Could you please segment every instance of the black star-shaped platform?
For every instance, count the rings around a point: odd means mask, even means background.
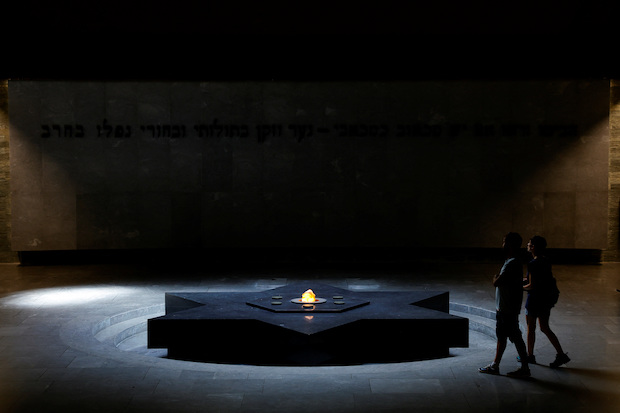
[[[448,314],[449,293],[433,291],[400,291],[356,292],[310,281],[297,283],[261,292],[169,293],[165,295],[166,315],[148,320],[148,348],[167,348],[169,357],[200,361],[257,364],[307,365],[357,363],[413,360],[447,355],[450,347],[467,347],[469,332],[468,319]],[[312,289],[322,302],[305,305],[296,301],[306,289]]]

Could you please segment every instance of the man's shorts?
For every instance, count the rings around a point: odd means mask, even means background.
[[[521,332],[519,328],[519,314],[514,314],[508,313],[496,312],[496,334],[498,339],[503,339],[508,338],[513,343],[517,340],[521,340],[522,338]]]

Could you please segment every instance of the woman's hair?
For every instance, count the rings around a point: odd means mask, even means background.
[[[530,239],[530,243],[535,247],[538,252],[541,252],[545,250],[547,246],[547,242],[545,238],[541,236],[536,235]]]

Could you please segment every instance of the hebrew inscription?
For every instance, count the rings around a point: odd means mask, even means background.
[[[106,138],[130,138],[134,137],[179,139],[184,138],[249,138],[261,143],[273,138],[290,137],[300,142],[314,137],[331,135],[341,138],[370,137],[381,138],[392,136],[400,138],[455,138],[464,136],[485,137],[528,137],[534,135],[544,137],[578,137],[580,132],[578,124],[494,124],[474,123],[470,125],[461,123],[456,124],[434,125],[421,123],[392,125],[386,124],[347,124],[337,123],[332,125],[292,124],[273,123],[256,125],[224,123],[217,119],[207,124],[148,124],[144,125],[114,124],[103,118],[102,122],[90,128],[84,124],[42,124],[40,138],[85,138],[89,137]]]

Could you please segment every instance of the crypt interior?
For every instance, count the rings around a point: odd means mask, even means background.
[[[302,2],[294,9],[286,2],[182,2],[172,8],[164,1],[142,6],[112,1],[87,7],[72,0],[56,5],[38,1],[7,5],[6,26],[12,37],[0,50],[0,285],[0,412],[343,412],[514,411],[617,412],[620,405],[620,84],[614,57],[613,13],[597,2],[547,2],[501,10],[484,1],[468,7],[454,0],[423,6],[362,2],[354,9],[336,2]],[[572,361],[558,368],[549,368],[556,351],[539,329],[531,379],[516,379],[505,375],[519,366],[515,346],[509,343],[498,376],[480,374],[477,369],[492,362],[495,351],[495,292],[491,280],[503,264],[502,237],[511,230],[523,236],[522,259],[529,260],[524,246],[532,235],[544,235],[561,295],[549,322]],[[153,339],[155,320],[176,318],[167,306],[196,306],[185,298],[200,297],[207,313],[220,297],[244,297],[238,310],[218,309],[230,318],[267,308],[268,330],[201,323],[191,351],[204,359],[191,361],[155,344],[155,338],[179,344],[162,329]],[[446,328],[370,329],[366,339],[359,320],[338,336],[342,314],[390,321],[405,316],[384,301],[392,313],[377,315],[376,302],[407,294],[448,299],[430,316],[455,323]],[[325,350],[337,344],[340,358],[317,362],[306,357],[283,360],[278,308],[304,333],[328,318],[329,339],[318,340]],[[300,312],[278,294],[298,286],[329,286],[328,304]],[[458,331],[458,340],[434,353],[426,347],[447,330]],[[400,357],[410,348],[427,350],[422,357]],[[271,347],[279,347],[266,364],[260,356]],[[434,311],[439,304],[425,302],[420,312]],[[518,317],[525,337],[524,311]]]

